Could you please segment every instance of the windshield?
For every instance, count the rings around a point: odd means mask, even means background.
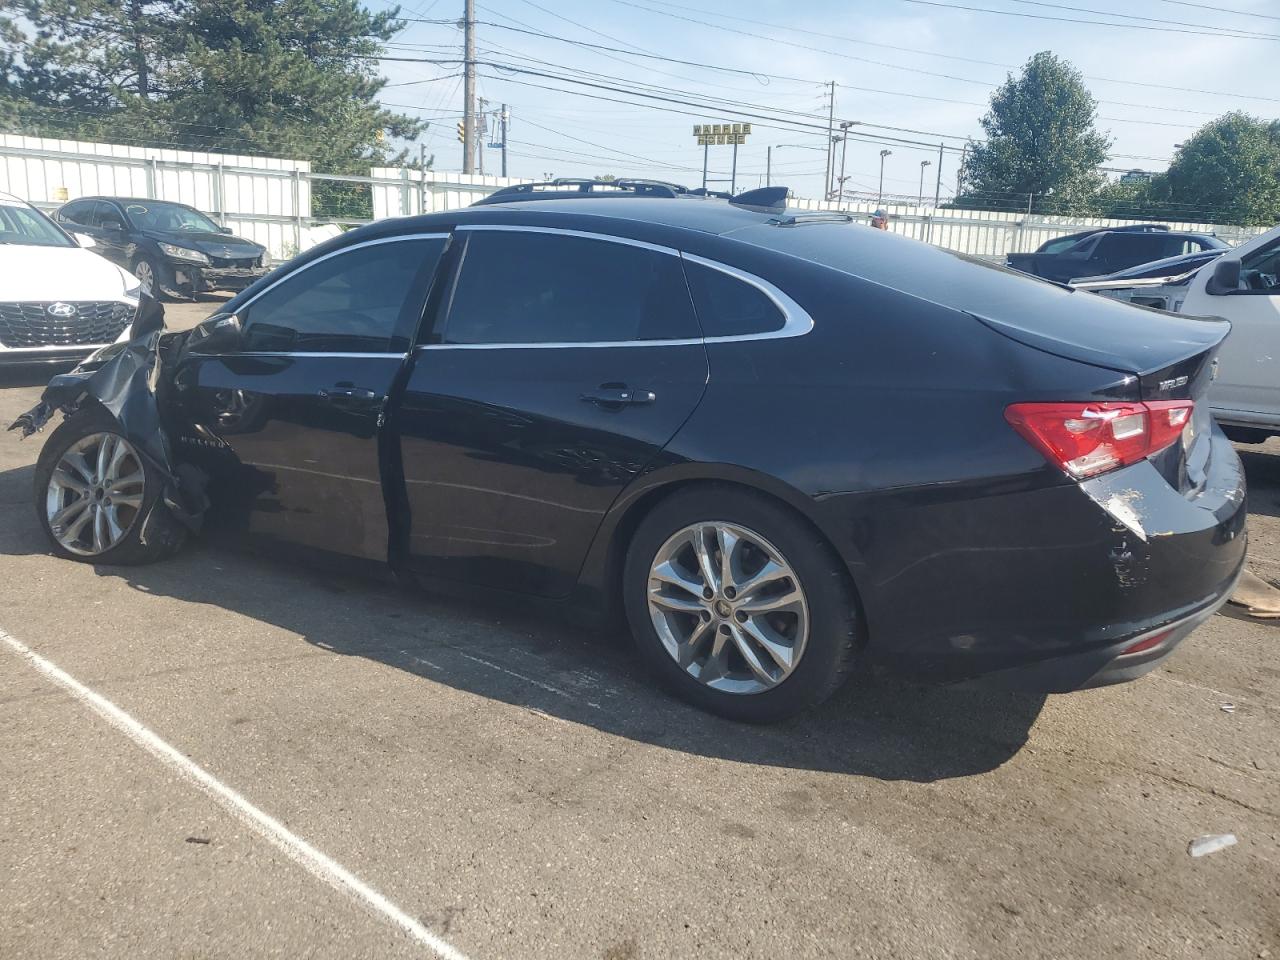
[[[125,211],[136,228],[164,231],[219,232],[219,227],[215,222],[195,209],[173,202],[129,202],[124,205]]]
[[[0,204],[0,244],[67,247],[76,245],[66,235],[45,216],[34,209],[29,207],[6,204]]]

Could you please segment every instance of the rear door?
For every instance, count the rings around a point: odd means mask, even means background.
[[[240,349],[220,355],[186,355],[175,374],[175,393],[189,431],[178,440],[216,475],[210,492],[227,523],[268,538],[376,560],[387,559],[388,531],[379,449],[386,400],[404,365],[427,291],[448,238],[443,234],[426,234],[367,241],[303,264],[236,310],[243,327]]]
[[[707,357],[677,251],[605,236],[538,228],[466,227],[457,231],[460,267],[439,308],[432,341],[417,348],[400,409],[394,415],[400,436],[405,489],[411,517],[407,554],[410,566],[422,573],[552,597],[569,594],[600,521],[623,488],[661,455],[661,450],[697,406],[708,379]]]

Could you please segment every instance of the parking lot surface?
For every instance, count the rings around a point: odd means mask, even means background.
[[[993,958],[1280,958],[1280,627],[1232,616],[1215,616],[1159,671],[1137,683],[1049,698],[964,687],[928,687],[866,674],[821,709],[774,728],[743,727],[694,711],[654,689],[618,637],[569,626],[522,608],[410,595],[389,583],[196,540],[169,563],[140,568],[94,567],[51,558],[32,508],[32,468],[43,438],[0,437],[0,866],[0,957],[374,957],[427,956],[584,958],[755,957]],[[1251,488],[1251,566],[1264,577],[1280,577],[1280,443],[1244,451]],[[47,374],[9,374],[0,386],[0,419],[7,423],[35,403]],[[1239,844],[1198,860],[1187,856],[1191,838],[1230,831]],[[190,326],[218,302],[169,306],[170,325]]]

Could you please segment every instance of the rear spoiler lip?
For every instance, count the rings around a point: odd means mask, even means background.
[[[1221,317],[1192,317],[1179,315],[1180,319],[1201,321],[1206,324],[1221,325],[1221,335],[1210,341],[1198,344],[1187,344],[1188,349],[1184,353],[1164,358],[1159,362],[1149,366],[1132,363],[1102,350],[1032,332],[1009,323],[968,311],[962,312],[995,332],[1023,345],[1065,359],[1137,377],[1142,379],[1181,363],[1199,354],[1214,355],[1231,331],[1231,321]],[[1149,309],[1136,306],[1132,309]]]

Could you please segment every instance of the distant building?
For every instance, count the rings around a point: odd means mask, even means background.
[[[1154,177],[1154,173],[1138,169],[1133,169],[1122,174],[1119,179],[1119,183],[1143,183],[1151,181]]]

